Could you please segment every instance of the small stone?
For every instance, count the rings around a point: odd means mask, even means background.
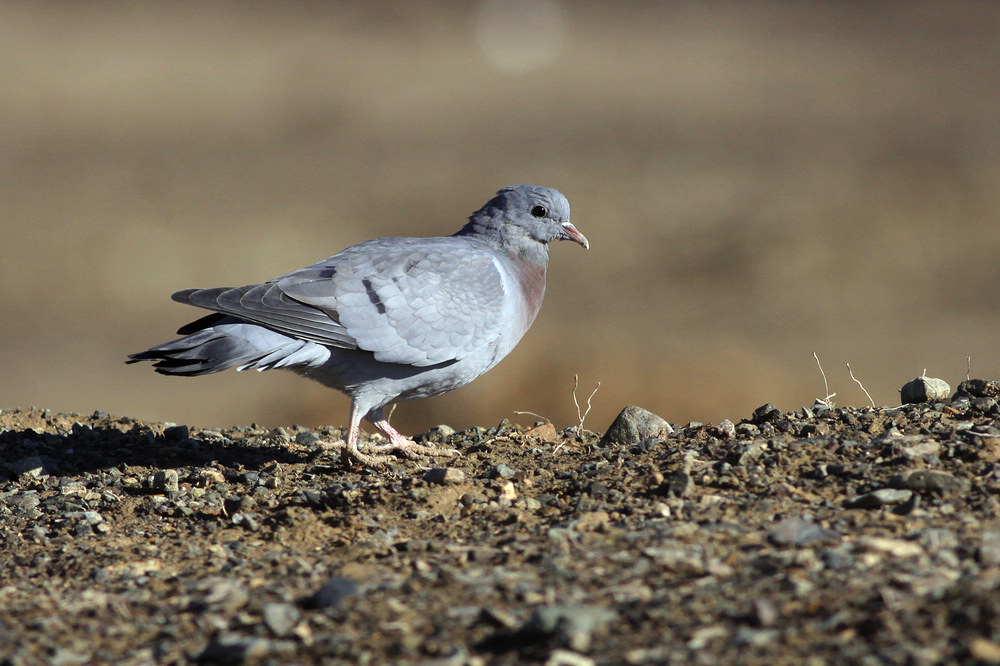
[[[78,520],[80,523],[93,526],[103,522],[104,520],[103,516],[98,512],[94,511],[72,511],[65,514],[66,518]]]
[[[673,433],[673,429],[667,421],[655,414],[637,406],[627,406],[618,415],[603,436],[600,442],[601,446],[617,443],[629,446],[636,445],[649,437],[661,437]]]
[[[899,504],[908,501],[911,497],[913,491],[906,489],[885,488],[848,498],[844,503],[845,508],[856,509],[868,509],[879,508],[883,506]]]
[[[972,485],[969,481],[940,470],[911,470],[900,475],[892,477],[889,481],[889,486],[893,488],[921,491],[943,492],[948,491],[965,491]]]
[[[503,463],[496,464],[488,469],[486,474],[487,478],[498,479],[507,479],[514,478],[518,472],[517,470]]]
[[[905,384],[900,390],[900,397],[903,404],[913,404],[947,400],[951,392],[950,384],[941,379],[925,377],[918,377]]]
[[[980,379],[971,379],[960,383],[952,400],[953,401],[957,398],[987,397],[994,398],[1000,398],[1000,381],[992,381]]]
[[[45,474],[45,466],[40,456],[30,456],[7,464],[7,467],[14,476],[24,477],[39,478]]]
[[[205,593],[195,602],[194,606],[226,613],[231,613],[243,608],[249,601],[249,592],[244,583],[235,579],[225,578],[212,578],[199,584]]]
[[[415,436],[414,440],[418,442],[426,442],[432,440],[442,440],[456,433],[455,429],[445,424],[441,424]]]
[[[751,420],[756,425],[775,420],[781,417],[782,413],[773,403],[767,403],[754,410]]]
[[[295,434],[295,443],[300,446],[310,446],[318,443],[321,439],[321,437],[312,431],[301,431]]]
[[[723,439],[730,439],[736,437],[736,426],[728,419],[723,419],[715,429],[715,435]]]
[[[259,660],[270,652],[270,645],[268,640],[256,637],[227,633],[215,636],[196,658],[199,662],[230,664],[237,663],[251,663]]]
[[[225,476],[219,470],[213,469],[202,469],[199,473],[200,482],[207,487],[218,483],[226,483]]]
[[[572,651],[561,649],[555,649],[550,652],[544,666],[595,666],[597,662],[590,658]]]
[[[985,566],[995,566],[1000,565],[1000,531],[992,530],[984,530],[981,536],[979,545],[977,551],[978,558],[981,564]]]
[[[515,485],[512,481],[507,480],[500,483],[500,496],[505,498],[511,502],[519,496]]]
[[[780,618],[780,614],[775,606],[769,599],[763,598],[756,598],[751,603],[751,608],[753,616],[758,626],[763,627],[771,627],[775,626]]]
[[[769,531],[767,536],[768,540],[776,545],[783,546],[793,545],[801,546],[823,541],[827,541],[840,537],[839,533],[816,524],[811,521],[799,516],[794,516],[782,520]]]
[[[594,635],[605,631],[608,625],[618,617],[614,611],[602,608],[580,605],[560,605],[537,608],[519,632],[523,636],[536,641],[568,648],[578,651],[586,651],[591,645]]]
[[[1000,644],[985,637],[974,637],[969,644],[969,655],[979,663],[992,664],[1000,663]]]
[[[185,425],[179,425],[175,426],[169,427],[162,432],[165,440],[180,442],[189,439],[189,428]]]
[[[871,536],[863,536],[858,538],[857,542],[857,546],[869,551],[885,553],[895,558],[901,558],[917,556],[923,554],[924,550],[921,545],[915,542],[906,540],[883,537]]]
[[[301,601],[303,608],[316,610],[340,606],[348,598],[358,593],[359,587],[354,580],[342,577],[332,577],[318,590]]]
[[[441,484],[453,484],[465,482],[465,472],[457,468],[448,467],[446,468],[433,468],[427,471],[421,478],[428,483]]]
[[[290,633],[300,619],[300,612],[298,608],[292,604],[277,602],[264,604],[263,611],[263,620],[267,627],[277,636],[284,636]]]
[[[169,469],[167,470],[159,470],[153,475],[152,484],[152,488],[154,492],[177,492],[179,489],[179,477],[176,470]]]
[[[546,423],[533,427],[523,434],[527,438],[545,441],[555,441],[558,437],[555,427],[552,423]]]

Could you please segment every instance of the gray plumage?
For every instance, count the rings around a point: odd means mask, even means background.
[[[570,223],[570,206],[562,194],[550,188],[522,185],[502,189],[453,236],[436,238],[383,238],[360,243],[316,264],[263,283],[231,288],[189,289],[172,294],[176,301],[215,311],[177,331],[182,337],[130,356],[128,362],[152,360],[158,373],[191,376],[218,372],[229,368],[265,370],[284,367],[346,393],[352,400],[350,427],[344,456],[362,464],[380,465],[384,458],[360,453],[357,447],[360,418],[366,418],[389,438],[389,444],[374,449],[376,454],[393,451],[407,455],[442,454],[442,450],[418,446],[389,426],[382,409],[392,402],[439,395],[467,384],[497,364],[513,349],[536,317],[544,294],[549,242],[569,239],[589,248],[588,240]]]

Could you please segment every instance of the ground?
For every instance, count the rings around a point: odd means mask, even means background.
[[[38,409],[4,410],[0,419],[0,664],[209,663],[657,664],[1000,663],[1000,416],[996,383],[972,381],[956,398],[892,408],[812,407],[784,413],[772,406],[717,424],[674,425],[674,432],[619,443],[585,429],[503,424],[455,433],[442,426],[419,437],[462,453],[436,462],[400,460],[384,470],[348,468],[319,444],[342,434],[336,429],[238,427],[203,431],[105,414],[77,415]]]

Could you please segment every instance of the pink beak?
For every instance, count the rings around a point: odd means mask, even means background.
[[[564,222],[560,224],[564,230],[568,239],[578,243],[585,249],[589,249],[589,241],[583,234],[578,231],[574,225],[569,222]]]

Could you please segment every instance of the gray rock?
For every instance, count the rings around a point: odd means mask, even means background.
[[[951,392],[951,388],[948,383],[941,379],[926,377],[918,377],[905,384],[900,390],[900,397],[903,404],[911,404],[947,400]]]
[[[1000,398],[1000,381],[994,381],[978,379],[971,379],[960,383],[952,399],[979,397]]]
[[[46,474],[44,462],[40,456],[30,456],[7,464],[8,470],[16,476],[25,477],[39,478]]]
[[[302,446],[307,446],[315,444],[321,440],[321,437],[312,431],[301,431],[296,434],[295,439],[296,444]]]
[[[166,440],[179,442],[189,439],[189,428],[185,425],[179,425],[166,428],[163,432],[163,435]]]
[[[794,516],[782,520],[769,531],[767,537],[771,543],[781,546],[801,546],[834,539],[840,536],[838,532],[821,526],[800,516]]]
[[[491,467],[487,471],[487,478],[511,479],[517,475],[517,470],[503,463],[500,463]]]
[[[615,419],[603,436],[600,443],[603,446],[613,443],[617,443],[629,446],[636,445],[649,437],[661,437],[673,433],[673,429],[667,421],[655,414],[637,406],[632,405],[624,408]]]
[[[581,605],[559,605],[537,608],[519,632],[524,636],[546,643],[579,651],[586,651],[590,646],[595,635],[604,632],[608,625],[616,619],[617,615],[614,611],[604,608]]]
[[[940,470],[911,470],[893,477],[889,481],[889,486],[893,488],[921,491],[943,492],[948,491],[966,491],[971,485],[969,481]]]
[[[277,636],[285,636],[295,627],[301,617],[301,613],[295,605],[289,603],[273,602],[264,605],[262,614],[265,625]]]
[[[167,470],[159,470],[153,476],[151,485],[154,492],[177,492],[179,489],[179,477],[176,470],[169,469]]]
[[[447,468],[433,468],[429,470],[423,475],[422,479],[428,483],[441,484],[461,483],[465,481],[465,472],[457,468],[445,467]]]
[[[759,424],[775,420],[781,417],[782,413],[773,403],[767,403],[754,410],[751,421],[755,424]]]
[[[342,577],[332,577],[317,591],[302,600],[302,606],[308,609],[322,609],[340,606],[346,599],[357,594],[359,587],[354,580]]]
[[[866,509],[879,508],[883,506],[898,504],[908,501],[912,495],[912,491],[907,489],[885,488],[855,496],[844,501],[845,508],[858,509]]]
[[[978,559],[983,566],[995,566],[1000,565],[1000,531],[994,530],[984,530],[981,536],[979,545],[977,551]]]
[[[229,664],[238,664],[258,661],[272,651],[270,643],[267,639],[230,633],[224,633],[213,638],[197,657],[198,662]]]

